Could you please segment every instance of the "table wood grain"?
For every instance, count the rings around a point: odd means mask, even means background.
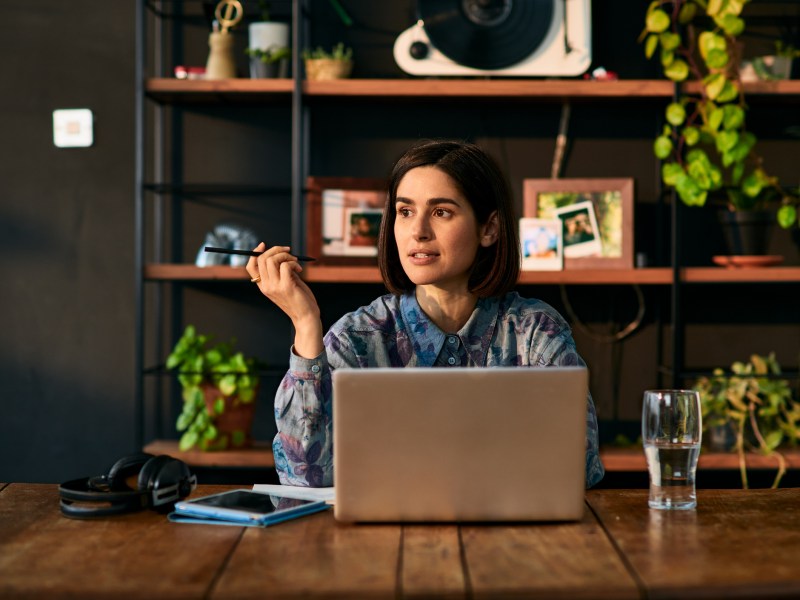
[[[647,490],[589,490],[583,520],[569,523],[419,524],[348,524],[335,522],[331,510],[265,528],[170,523],[162,513],[147,511],[92,520],[74,520],[61,516],[56,484],[0,484],[0,598],[249,598],[759,598],[800,598],[800,490],[699,490],[697,511],[658,511],[647,508]],[[199,486],[193,497],[230,489],[236,486]]]
[[[588,502],[651,598],[800,598],[800,488],[771,490],[698,490],[698,507],[691,511],[648,510],[646,490],[601,490],[587,492]]]

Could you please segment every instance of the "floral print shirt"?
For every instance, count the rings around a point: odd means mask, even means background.
[[[481,298],[468,321],[456,334],[447,334],[437,327],[422,310],[412,292],[401,296],[385,295],[345,316],[333,325],[324,338],[325,351],[314,359],[305,359],[291,352],[289,369],[277,390],[274,409],[278,432],[273,442],[274,459],[282,484],[317,487],[333,485],[332,370],[340,368],[405,367],[422,367],[581,366],[585,364],[578,354],[568,325],[555,309],[540,300],[523,298],[513,291],[501,298]],[[604,476],[604,469],[598,454],[598,430],[594,404],[587,390],[586,487],[594,485]]]

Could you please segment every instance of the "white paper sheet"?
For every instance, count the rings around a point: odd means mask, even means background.
[[[292,498],[314,500],[324,500],[329,504],[333,504],[334,498],[334,487],[328,487],[316,488],[275,484],[254,484],[252,489],[255,491]]]

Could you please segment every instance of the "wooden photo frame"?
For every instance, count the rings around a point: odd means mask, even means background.
[[[634,209],[634,182],[632,178],[609,178],[587,179],[570,178],[566,179],[523,179],[523,218],[561,218],[564,225],[564,269],[632,269],[634,265],[634,241],[633,237]],[[600,244],[592,250],[591,255],[570,256],[568,241],[567,220],[563,217],[572,215],[587,216],[589,236],[599,236]],[[585,249],[577,254],[587,254]],[[596,232],[591,231],[592,227],[597,228]],[[583,207],[593,209],[583,211]]]
[[[316,264],[339,265],[377,265],[377,232],[386,197],[386,181],[382,179],[345,177],[308,177],[306,184],[306,253],[318,259]],[[356,229],[361,223],[367,230],[359,233]]]

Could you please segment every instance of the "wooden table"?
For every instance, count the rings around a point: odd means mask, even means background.
[[[0,483],[0,598],[120,597],[125,598],[385,598],[408,597],[487,598],[739,598],[800,597],[800,489],[758,490],[698,490],[698,510],[686,512],[651,511],[647,507],[645,490],[596,490],[587,492],[587,509],[581,522],[552,524],[406,525],[352,525],[336,523],[330,510],[264,529],[169,523],[163,515],[150,511],[90,521],[66,519],[59,514],[57,485]],[[213,493],[232,486],[201,486],[194,495]]]

